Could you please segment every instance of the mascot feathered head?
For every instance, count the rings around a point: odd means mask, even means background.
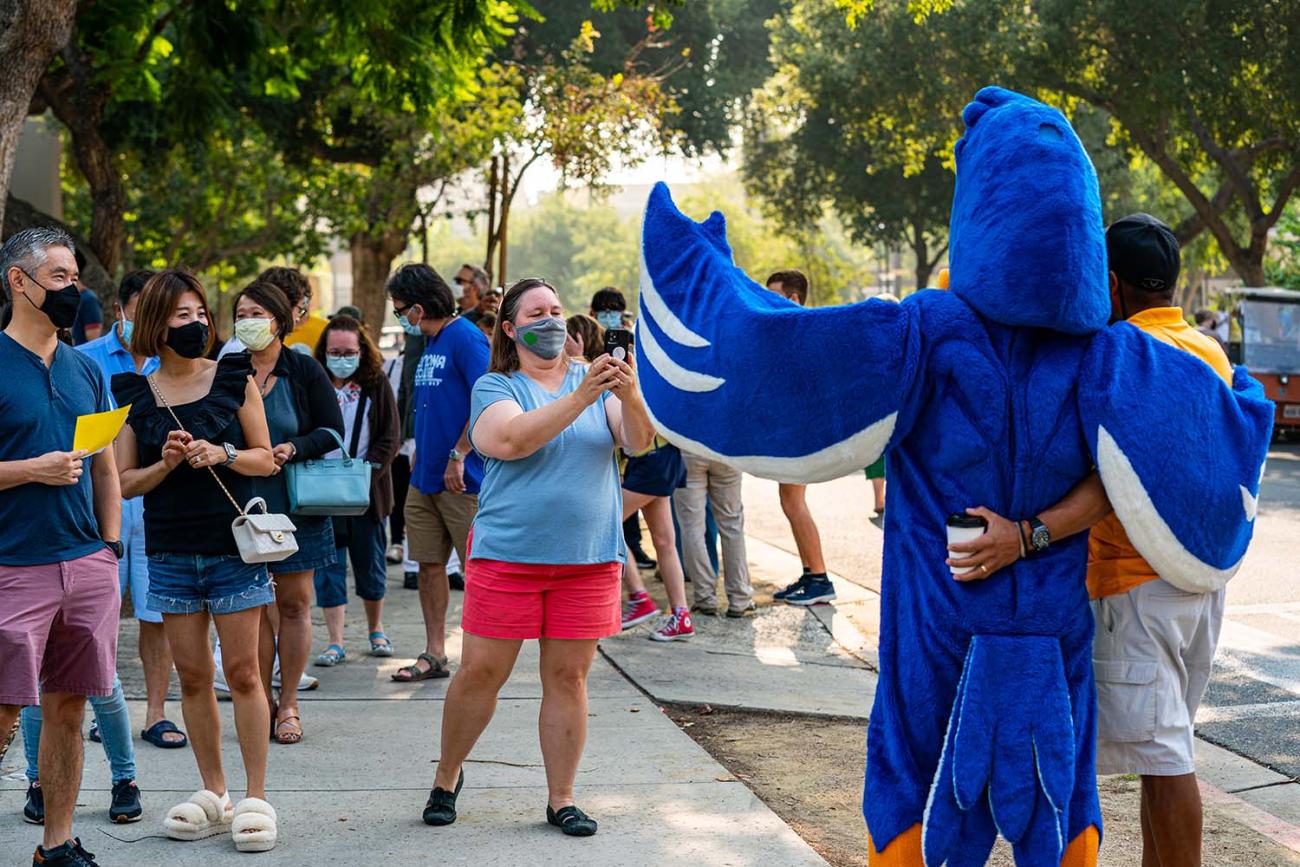
[[[997,87],[981,89],[962,114],[967,130],[955,147],[957,174],[950,230],[951,290],[988,319],[1010,326],[1040,327],[1071,334],[1088,334],[1107,326],[1110,310],[1104,231],[1096,173],[1082,145],[1066,118],[1057,110],[1028,97]]]

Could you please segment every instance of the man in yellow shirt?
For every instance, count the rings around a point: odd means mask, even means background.
[[[1114,513],[1091,528],[1087,581],[1095,620],[1094,667],[1098,692],[1098,773],[1135,773],[1142,776],[1141,816],[1144,842],[1144,863],[1170,867],[1200,866],[1202,811],[1194,764],[1194,718],[1208,681],[1222,623],[1224,590],[1202,594],[1187,593],[1162,580],[1132,546]],[[1179,247],[1170,228],[1156,219],[1140,213],[1115,222],[1106,232],[1113,303],[1121,318],[1163,342],[1199,357],[1231,385],[1232,367],[1218,342],[1189,325],[1181,309],[1171,304],[1180,264]]]
[[[1096,628],[1093,657],[1098,699],[1097,773],[1130,773],[1142,776],[1141,819],[1145,867],[1200,867],[1202,811],[1194,764],[1194,719],[1209,678],[1222,623],[1224,590],[1202,594],[1186,593],[1160,578],[1133,546],[1113,512],[1096,471],[1054,506],[1029,521],[1012,522],[985,509],[974,510],[989,521],[987,534],[972,542],[951,546],[953,566],[984,566],[983,579],[1018,559],[1091,527],[1087,581]],[[1138,213],[1111,224],[1106,234],[1114,322],[1123,320],[1163,342],[1198,357],[1231,385],[1232,367],[1218,342],[1192,328],[1172,299],[1180,265],[1180,251],[1171,229],[1153,217]]]

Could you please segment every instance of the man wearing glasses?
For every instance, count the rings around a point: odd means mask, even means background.
[[[483,306],[484,297],[490,292],[490,278],[483,268],[467,263],[462,265],[453,278],[453,282],[460,292],[458,303],[460,316],[475,325],[486,311]],[[499,293],[497,293],[497,305],[499,308]]]

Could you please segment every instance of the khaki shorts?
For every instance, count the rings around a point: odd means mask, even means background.
[[[424,494],[412,485],[407,495],[404,510],[409,559],[418,563],[445,565],[454,549],[463,563],[466,558],[466,545],[477,510],[478,498],[477,494],[459,494],[445,491],[434,494]]]
[[[1093,657],[1098,697],[1097,773],[1102,774],[1128,773],[1153,776],[1175,776],[1194,772],[1194,719],[1209,679],[1221,628],[1224,608],[1224,591],[1190,595],[1157,578],[1130,591],[1091,602],[1096,628]]]

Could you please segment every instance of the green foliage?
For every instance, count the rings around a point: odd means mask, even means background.
[[[667,7],[661,3],[651,4],[649,11],[636,2],[597,2],[594,9],[574,0],[551,0],[537,5],[545,20],[521,22],[518,34],[501,53],[526,65],[537,66],[554,59],[558,49],[567,45],[586,19],[602,34],[584,63],[594,72],[609,76],[627,72],[627,58],[635,54],[635,69],[642,74],[661,79],[664,91],[681,110],[664,119],[664,129],[689,156],[709,151],[726,151],[732,143],[734,130],[744,117],[751,92],[766,78],[772,68],[768,52],[769,36],[764,23],[779,11],[789,0],[695,0],[671,5],[671,28],[658,17]]]
[[[828,204],[859,244],[906,245],[917,262],[917,283],[927,283],[931,269],[943,259],[954,180],[949,153],[961,130],[960,114],[970,87],[952,73],[942,54],[935,55],[926,27],[918,24],[910,4],[901,0],[881,0],[852,28],[845,28],[842,4],[829,0],[802,0],[772,25],[773,53],[783,59],[758,103],[768,111],[757,113],[748,126],[745,174],[750,189],[764,201],[769,212],[795,232],[817,219]]]
[[[1300,208],[1292,205],[1280,220],[1272,245],[1272,255],[1265,263],[1265,271],[1269,285],[1300,290]]]
[[[957,60],[984,73],[1002,69],[1001,84],[1057,97],[1068,109],[1085,102],[1102,110],[1117,123],[1111,139],[1129,153],[1147,157],[1193,209],[1194,215],[1177,228],[1184,239],[1206,229],[1238,275],[1249,283],[1259,282],[1269,233],[1300,182],[1300,69],[1294,61],[1300,49],[1300,0],[1245,4],[1206,0],[1156,0],[1138,5],[1124,0],[1063,0],[1029,5],[1011,0],[957,4],[926,22],[936,42],[958,41],[968,48]]]

